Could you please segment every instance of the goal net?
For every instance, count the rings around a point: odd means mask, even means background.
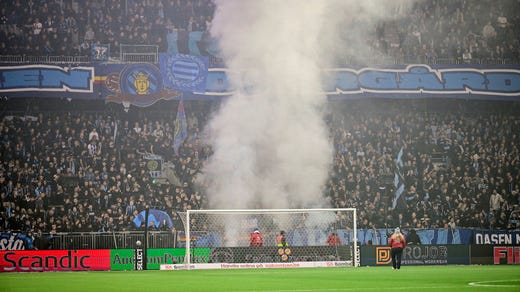
[[[262,209],[240,210],[190,210],[179,214],[183,221],[185,229],[185,256],[184,263],[175,265],[175,269],[271,268],[284,267],[324,267],[359,266],[359,252],[356,233],[356,208],[339,208],[337,209]]]

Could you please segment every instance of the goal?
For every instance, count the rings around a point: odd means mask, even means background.
[[[185,254],[184,263],[176,265],[175,269],[205,269],[248,268],[305,267],[322,267],[359,266],[359,254],[356,225],[356,208],[337,208],[335,209],[280,209],[222,210],[192,210],[179,214],[183,221],[185,229]],[[251,234],[256,231],[261,234],[264,241],[260,244],[251,244]]]

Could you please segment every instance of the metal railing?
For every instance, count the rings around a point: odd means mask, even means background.
[[[474,58],[466,61],[461,58],[429,58],[418,56],[407,56],[396,58],[388,56],[372,56],[368,59],[357,59],[354,57],[346,59],[343,65],[372,65],[376,64],[381,65],[418,64],[441,65],[458,65],[462,64],[473,65],[506,65],[519,64],[520,60],[504,58]],[[159,54],[158,46],[154,45],[122,45],[120,49],[119,59],[111,57],[107,63],[157,63]],[[9,64],[33,63],[50,64],[63,64],[86,63],[92,62],[90,56],[37,56],[15,55],[0,55],[0,63]]]
[[[90,56],[37,56],[15,55],[0,55],[0,63],[11,63],[15,64],[24,63],[30,63],[53,64],[59,64],[63,63],[67,64],[82,63],[86,63],[90,62]]]
[[[508,65],[519,64],[520,60],[516,60],[505,58],[474,58],[469,60],[465,60],[462,58],[429,58],[425,56],[408,56],[396,57],[377,55],[368,57],[368,59],[358,59],[354,56],[347,58],[345,64],[348,65],[375,65],[373,64],[382,65],[396,65],[417,64],[440,65]]]
[[[120,48],[120,62],[126,62],[130,63],[135,62],[154,63],[158,63],[158,57],[159,53],[157,45],[128,45],[122,44]]]
[[[51,236],[45,236],[40,239],[42,243],[38,248],[43,249],[57,249],[61,250],[80,249],[122,249],[135,248],[135,244],[138,240],[144,243],[144,232],[114,232],[112,233],[86,232],[84,233],[61,233]],[[148,248],[175,248],[177,245],[177,234],[169,231],[153,231],[148,233]]]

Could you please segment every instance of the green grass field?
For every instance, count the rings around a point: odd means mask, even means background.
[[[406,266],[397,272],[388,267],[332,268],[272,269],[218,270],[162,271],[90,272],[0,273],[0,291],[164,291],[331,291],[397,291],[401,290],[422,291],[520,291],[520,265],[512,266]]]

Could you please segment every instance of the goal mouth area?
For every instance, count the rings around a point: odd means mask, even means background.
[[[184,223],[185,233],[180,237],[182,241],[178,247],[185,247],[186,251],[184,261],[171,265],[166,265],[164,269],[178,270],[183,269],[216,269],[271,268],[326,267],[359,266],[359,248],[357,243],[356,226],[356,208],[321,208],[319,209],[263,209],[195,210],[179,213]]]

